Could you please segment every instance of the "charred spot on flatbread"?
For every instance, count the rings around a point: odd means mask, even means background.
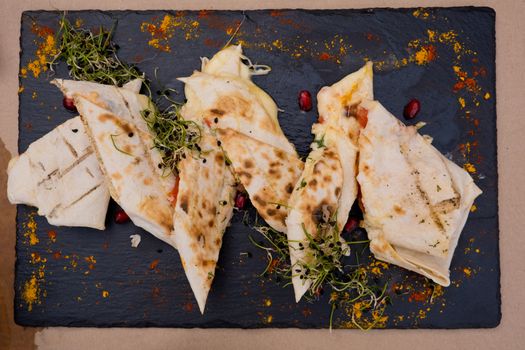
[[[120,118],[112,114],[108,113],[105,113],[98,116],[98,120],[103,123],[110,121],[117,126],[122,129],[124,133],[129,134],[134,132],[134,127],[130,124],[124,121]]]
[[[215,161],[218,163],[223,163],[225,160],[224,156],[221,151],[220,153],[215,154]]]
[[[252,160],[248,159],[244,161],[244,167],[247,169],[253,168],[254,166],[254,164]]]
[[[224,111],[220,109],[212,108],[214,109],[210,109],[210,112],[215,115],[221,116],[225,114],[225,111]]]
[[[221,116],[227,114],[233,114],[239,116],[249,120],[253,119],[253,114],[251,105],[250,101],[248,101],[238,93],[234,93],[229,95],[222,95],[218,97],[217,102],[217,107],[213,109],[216,113],[218,111],[222,112]],[[215,115],[219,115],[220,114],[211,112]]]
[[[179,201],[181,209],[187,214],[188,214],[188,195],[186,194],[184,194],[179,197]]]

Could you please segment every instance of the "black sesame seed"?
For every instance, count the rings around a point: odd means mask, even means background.
[[[217,144],[220,148],[221,144],[221,141],[218,140],[217,143]]]
[[[214,118],[214,123],[218,123],[218,121],[219,121],[217,117]]]
[[[204,163],[208,162],[207,161],[204,157],[203,162]]]
[[[134,136],[134,134],[135,133],[132,132],[128,133],[128,137],[130,137],[130,138]]]
[[[281,207],[282,206],[278,205],[277,204],[276,209],[280,209]]]
[[[77,133],[78,131],[78,129],[72,129],[73,134],[74,133]]]
[[[160,162],[158,165],[159,170],[160,169],[162,168],[162,164]]]

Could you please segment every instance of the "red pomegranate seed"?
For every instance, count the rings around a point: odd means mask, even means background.
[[[238,209],[243,209],[246,203],[246,197],[244,193],[238,193],[235,199],[235,207]]]
[[[419,112],[421,107],[420,101],[416,99],[411,99],[408,103],[404,108],[403,114],[405,119],[414,119]]]
[[[303,111],[310,111],[312,108],[312,98],[310,92],[306,90],[303,90],[299,92],[298,100],[299,106],[299,108]]]
[[[348,221],[347,222],[344,227],[344,231],[346,232],[350,232],[354,230],[354,229],[358,227],[359,221],[357,218],[353,217],[349,217]]]
[[[122,209],[118,209],[116,213],[115,214],[115,222],[118,224],[123,224],[129,221],[130,221],[130,219],[126,212]]]
[[[65,108],[70,111],[76,112],[77,111],[73,98],[68,97],[64,97],[63,100],[63,104],[64,108]]]

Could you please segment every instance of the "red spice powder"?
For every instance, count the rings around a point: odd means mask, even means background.
[[[432,293],[432,291],[429,287],[422,292],[413,292],[409,297],[408,301],[411,302],[415,301],[419,302],[423,302],[427,300]]]
[[[319,58],[321,61],[325,61],[329,60],[333,58],[333,56],[332,56],[326,52],[322,52],[319,56]]]
[[[52,242],[56,242],[57,235],[56,231],[52,230],[51,230],[47,232],[48,237]]]
[[[150,270],[154,270],[157,266],[160,260],[159,259],[155,259],[155,260],[151,262],[149,266]]]
[[[35,23],[32,23],[32,26],[31,31],[38,36],[42,38],[44,38],[48,35],[54,35],[54,33],[53,29],[47,26],[41,26]]]
[[[193,309],[193,303],[189,302],[188,302],[183,305],[183,310],[187,312],[191,312]]]
[[[198,18],[204,18],[209,16],[210,12],[211,11],[205,10],[200,10],[198,14]]]

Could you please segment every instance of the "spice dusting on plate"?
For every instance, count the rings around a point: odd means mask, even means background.
[[[186,18],[184,12],[179,12],[174,16],[167,14],[160,20],[155,17],[152,22],[142,22],[140,29],[143,32],[149,33],[151,38],[148,42],[148,45],[160,51],[167,52],[171,52],[170,40],[175,34],[176,29],[180,29],[184,34],[185,40],[191,40],[197,38],[199,35],[199,22],[195,20],[191,21]]]
[[[31,72],[34,78],[38,78],[42,72],[46,72],[48,69],[48,65],[52,60],[52,59],[58,52],[54,33],[52,29],[46,26],[41,26],[33,22],[32,24],[31,31],[38,37],[34,40],[37,46],[36,53],[36,57],[26,64],[28,65],[21,67],[20,74],[23,78],[27,78],[27,72]]]
[[[37,224],[34,218],[36,214],[36,212],[31,212],[27,217],[27,221],[22,223],[22,226],[24,230],[24,237],[28,240],[25,242],[29,243],[29,245],[33,246],[39,243],[39,239],[37,235]]]

